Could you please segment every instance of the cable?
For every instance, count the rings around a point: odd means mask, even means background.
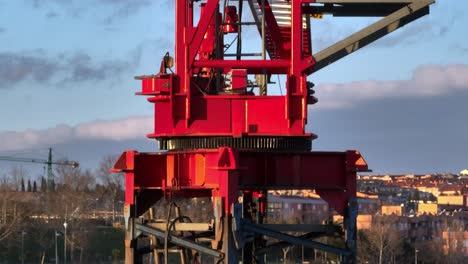
[[[280,89],[280,95],[283,95],[281,84],[280,78],[278,73],[277,77],[278,81],[278,85]]]
[[[238,38],[238,36],[237,36],[227,45],[225,45],[225,48],[224,53],[228,51],[228,50],[232,45]]]
[[[169,231],[168,226],[169,228],[170,223],[169,223],[173,206],[177,207],[177,206],[174,202],[170,202],[169,207],[169,209],[167,215],[166,224],[166,228],[164,240],[164,263],[167,264],[168,264],[168,243]]]
[[[238,28],[238,32],[237,39],[238,39],[237,43],[236,54],[237,54],[236,59],[239,60],[241,59],[242,47],[242,22],[243,4],[243,0],[239,0],[238,5],[239,9],[238,14],[239,12],[239,16],[238,23],[239,23]]]

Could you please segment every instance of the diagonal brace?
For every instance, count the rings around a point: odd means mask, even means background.
[[[435,0],[419,0],[421,1],[416,1],[406,6],[365,28],[336,43],[314,55],[315,64],[305,69],[305,73],[308,75],[321,69],[346,56],[377,40],[403,26],[425,15],[429,14],[429,5],[435,2]]]
[[[281,241],[256,250],[254,254],[258,256],[266,254],[274,250],[278,250],[287,247],[291,246],[293,244],[283,241]],[[326,235],[325,231],[322,233],[314,232],[312,233],[308,233],[300,236],[297,238],[306,239],[312,239],[320,237]]]
[[[334,247],[326,244],[321,243],[290,235],[279,232],[269,229],[262,227],[259,225],[254,225],[246,222],[242,222],[241,227],[243,231],[251,232],[271,237],[290,243],[296,245],[303,245],[304,247],[317,249],[344,256],[348,256],[352,253],[346,249]]]
[[[223,253],[201,245],[190,240],[182,238],[169,234],[168,241],[174,244],[194,250],[195,250],[207,255],[213,256],[213,257],[222,259],[225,255]],[[166,233],[156,228],[151,227],[141,224],[135,224],[136,229],[145,233],[153,235],[160,238],[165,238]]]

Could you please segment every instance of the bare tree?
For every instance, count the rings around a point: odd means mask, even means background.
[[[392,216],[378,216],[373,221],[371,229],[360,231],[358,237],[358,252],[359,262],[364,263],[396,263],[398,256],[402,254],[402,248],[403,242],[402,237],[399,231],[396,227],[396,219]]]
[[[67,233],[67,244],[70,248],[70,253],[69,258],[72,259],[74,250],[78,249],[82,251],[87,242],[88,237],[80,234],[89,229],[89,225],[88,220],[91,216],[90,203],[95,200],[93,189],[95,182],[95,177],[90,170],[83,170],[69,166],[63,166],[61,165],[56,167],[55,172],[57,183],[57,190],[51,194],[50,207],[53,208],[52,213],[59,219],[63,221],[55,223],[57,229],[62,230],[64,222],[68,224]]]
[[[75,167],[66,165],[58,165],[55,169],[56,182],[60,185],[61,188],[70,189],[75,191],[79,191],[88,190],[93,187],[95,182],[95,178],[89,170],[82,171],[79,167]],[[64,164],[68,161],[63,161]]]
[[[9,185],[14,189],[12,190],[18,191],[20,187],[21,181],[28,177],[27,172],[22,166],[13,166],[10,171],[8,179]]]
[[[0,220],[0,241],[4,240],[14,232],[17,231],[24,219],[28,211],[28,205],[27,201],[28,197],[23,193],[18,192],[19,184],[22,178],[26,176],[25,170],[20,167],[15,167],[12,168],[10,175],[4,175],[0,183],[0,207],[1,211]]]
[[[111,199],[107,202],[109,202],[112,210],[113,223],[115,223],[116,204],[123,199],[124,177],[124,173],[115,173],[111,172],[111,170],[118,157],[111,155],[106,155],[101,161],[97,170],[97,176],[104,186],[104,190],[108,194],[100,198],[105,200],[107,195]]]

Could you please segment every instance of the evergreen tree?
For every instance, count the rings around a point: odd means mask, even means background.
[[[21,191],[24,192],[25,191],[25,187],[24,178],[21,178]]]
[[[56,188],[55,182],[56,181],[52,180],[50,186],[50,192],[54,192]]]
[[[47,183],[45,178],[43,177],[41,177],[41,182],[40,191],[42,192],[46,192],[47,190]]]
[[[27,191],[30,192],[32,191],[31,181],[29,180],[28,179]]]
[[[36,181],[34,181],[33,184],[33,190],[31,191],[36,192],[37,192],[37,188]]]

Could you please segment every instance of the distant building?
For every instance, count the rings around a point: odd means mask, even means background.
[[[468,175],[468,169],[465,169],[461,171],[460,174],[463,175]]]
[[[417,215],[427,214],[432,215],[436,215],[438,212],[438,204],[436,203],[418,203],[417,206]]]
[[[401,205],[382,205],[381,207],[381,211],[382,215],[393,215],[402,216],[403,208]]]
[[[321,199],[310,197],[291,196],[283,195],[268,195],[268,200],[267,217],[269,222],[274,222],[285,223],[286,219],[294,219],[294,221],[298,223],[319,224],[326,220],[328,220],[330,216],[329,207],[325,201]]]
[[[370,229],[372,226],[372,222],[374,218],[374,216],[373,215],[365,214],[359,214],[357,217],[356,221],[358,231],[359,230]],[[333,222],[338,223],[344,222],[343,221],[343,216],[339,215],[333,215]]]
[[[460,206],[466,206],[466,196],[462,195],[452,195],[448,196],[440,196],[436,199],[438,199],[438,204],[441,205]]]
[[[420,186],[415,186],[414,189],[416,189],[420,191],[421,192],[425,193],[429,193],[436,197],[439,195],[439,188],[436,184],[430,183]]]
[[[452,184],[454,185],[446,185],[440,186],[439,191],[439,196],[448,195],[459,195],[463,193],[465,188],[464,187],[464,186],[456,184]]]
[[[357,229],[361,230],[366,229],[370,229],[372,225],[372,221],[373,217],[372,215],[358,215],[357,218]]]
[[[377,195],[369,195],[358,192],[357,194],[358,210],[358,214],[361,215],[374,214],[378,212],[380,208],[380,200],[379,200]]]

